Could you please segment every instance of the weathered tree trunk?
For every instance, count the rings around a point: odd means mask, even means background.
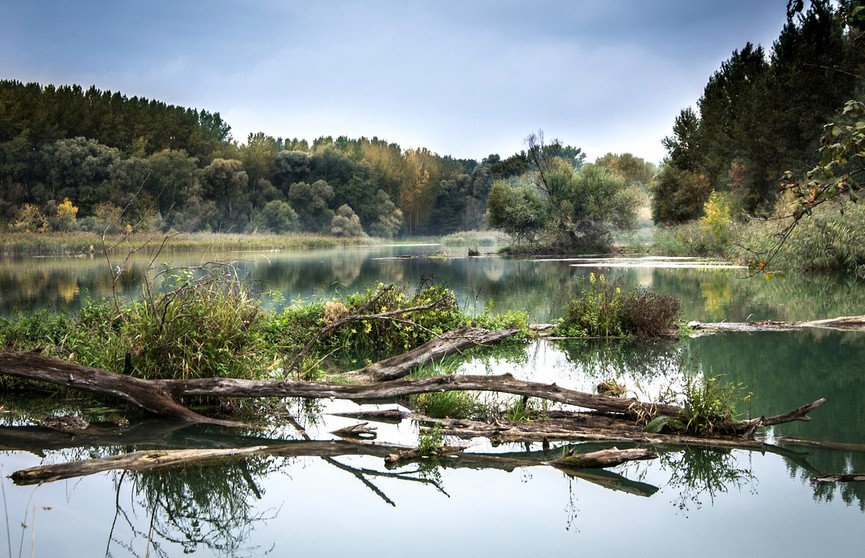
[[[597,395],[540,383],[519,380],[508,374],[493,376],[455,375],[416,379],[402,379],[368,385],[350,385],[334,383],[281,380],[247,380],[218,378],[179,380],[143,380],[74,364],[32,353],[0,353],[0,373],[47,382],[101,394],[115,396],[155,413],[182,420],[238,427],[236,422],[214,419],[196,413],[177,403],[176,398],[197,396],[220,397],[288,397],[345,399],[358,402],[392,399],[415,394],[450,391],[489,391],[542,399],[608,413],[624,414],[636,419],[648,419],[660,415],[680,417],[683,410],[678,406]],[[731,421],[725,425],[725,431],[752,435],[757,427],[796,420],[810,420],[806,414],[825,401],[821,399],[785,414],[742,421]]]
[[[612,448],[604,450],[582,454],[572,453],[553,460],[550,464],[558,468],[603,468],[615,466],[629,461],[651,459],[657,458],[657,453],[651,450],[643,448],[634,448],[621,450],[617,448]]]
[[[519,330],[513,329],[490,331],[479,328],[463,328],[448,332],[420,346],[399,355],[385,359],[350,373],[351,376],[367,377],[377,381],[386,381],[402,378],[419,366],[438,360],[446,356],[477,346],[490,344],[514,335]]]
[[[17,471],[9,476],[17,485],[27,485],[85,476],[97,473],[115,470],[126,470],[139,472],[186,465],[200,465],[208,463],[222,463],[258,456],[298,457],[302,456],[331,458],[346,455],[369,455],[385,458],[386,462],[392,464],[414,461],[423,457],[414,449],[396,445],[339,441],[296,441],[283,444],[219,449],[183,449],[138,451],[115,456],[39,466]],[[521,457],[504,457],[494,454],[463,454],[464,447],[445,447],[441,449],[440,456],[447,456],[446,467],[462,466],[512,469],[518,467],[549,465],[565,468],[606,468],[636,459],[649,459],[657,456],[651,450],[635,449],[619,450],[615,448],[582,454],[575,454],[550,461]],[[466,462],[461,464],[464,455]]]
[[[778,321],[772,320],[741,322],[731,322],[711,323],[691,322],[687,325],[696,331],[715,332],[721,332],[725,331],[740,332],[785,331],[808,328],[818,328],[857,331],[865,331],[865,316],[846,316],[828,319],[805,321]]]
[[[237,422],[210,418],[195,412],[177,403],[164,385],[157,381],[142,380],[129,376],[116,374],[100,369],[87,367],[59,359],[44,356],[34,352],[20,353],[0,352],[0,373],[32,380],[37,380],[89,392],[118,398],[155,414],[187,421],[214,424],[226,426],[238,426]]]

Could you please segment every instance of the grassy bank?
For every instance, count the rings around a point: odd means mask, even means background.
[[[145,247],[145,251],[177,251],[216,252],[264,250],[288,250],[317,249],[376,244],[385,241],[368,237],[340,237],[300,233],[279,235],[259,234],[194,233],[184,234],[135,234],[128,236],[119,235],[106,237],[104,241],[100,235],[88,232],[52,233],[21,233],[5,232],[0,235],[0,256],[28,256],[73,255],[102,252],[103,246],[116,253],[127,253],[130,248]]]
[[[752,219],[745,222],[728,221],[723,223],[707,223],[704,219],[673,227],[661,227],[656,231],[651,250],[653,254],[669,256],[686,256],[719,258],[745,264],[756,264],[765,260],[777,247],[777,252],[768,263],[767,269],[806,272],[846,272],[865,278],[865,207],[858,204],[848,204],[842,211],[836,206],[822,206],[814,211],[812,215],[802,220],[780,247],[778,234],[789,221],[782,219]]]

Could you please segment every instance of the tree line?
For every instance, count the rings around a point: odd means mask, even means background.
[[[312,142],[275,138],[261,133],[251,134],[243,145],[232,140],[230,129],[220,115],[90,88],[0,81],[0,222],[16,230],[120,230],[126,226],[142,230],[277,232],[304,231],[343,235],[443,234],[482,226],[491,181],[508,170],[496,154],[479,162],[438,155],[424,148],[403,150],[399,145],[374,138],[322,137]]]
[[[532,146],[505,159],[494,153],[480,161],[441,156],[424,148],[407,149],[377,138],[321,137],[313,141],[272,137],[263,133],[250,134],[244,144],[235,141],[221,115],[95,89],[0,80],[0,223],[7,229],[22,231],[123,231],[310,232],[348,236],[440,235],[492,225],[523,237],[542,238],[541,229],[567,228],[569,221],[554,210],[564,198],[549,195],[542,180],[559,176],[547,167],[555,160],[576,171],[586,158],[580,149],[556,141],[544,146]],[[490,214],[488,201],[495,183],[533,189],[531,204],[542,198],[544,209],[531,217],[537,228],[530,234],[520,220],[514,225],[500,202]],[[647,185],[652,166],[633,156],[607,155],[607,169],[626,175],[637,167],[641,182]],[[558,215],[558,225],[547,227],[543,223]]]
[[[703,216],[711,194],[722,195],[733,213],[760,215],[770,211],[778,195],[780,182],[786,171],[802,174],[820,161],[821,138],[825,144],[824,124],[833,118],[849,99],[865,100],[862,85],[865,74],[865,50],[862,39],[865,28],[865,5],[861,0],[812,0],[806,11],[802,0],[789,0],[787,8],[787,21],[769,52],[750,43],[733,53],[710,78],[697,104],[698,111],[687,107],[675,118],[672,135],[663,140],[668,154],[653,184],[652,218],[660,224],[678,224]]]

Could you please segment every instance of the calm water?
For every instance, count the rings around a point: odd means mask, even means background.
[[[546,466],[503,468],[426,463],[387,469],[379,456],[260,458],[234,464],[146,474],[107,473],[31,487],[17,487],[4,477],[5,530],[0,524],[0,555],[73,556],[178,556],[187,551],[197,555],[284,556],[370,556],[397,551],[419,556],[468,555],[526,556],[530,555],[747,556],[856,556],[865,543],[865,486],[813,484],[812,475],[865,470],[865,453],[853,450],[865,442],[865,334],[809,330],[792,333],[724,334],[674,342],[532,343],[516,354],[467,362],[465,372],[510,372],[519,377],[587,390],[611,376],[649,398],[697,373],[720,375],[754,395],[742,413],[775,414],[824,396],[828,400],[809,423],[788,424],[767,433],[770,438],[784,436],[851,444],[844,452],[789,446],[772,453],[669,448],[659,459],[571,477]],[[813,319],[865,313],[863,284],[831,278],[790,277],[783,281],[746,278],[743,270],[629,267],[574,261],[518,261],[495,258],[407,258],[439,247],[404,247],[290,254],[233,254],[242,273],[280,296],[272,305],[357,291],[386,281],[414,285],[427,276],[449,284],[469,310],[525,308],[538,323],[557,318],[562,293],[575,288],[590,271],[627,286],[650,286],[679,296],[686,320]],[[112,285],[105,261],[80,258],[4,261],[0,270],[0,313],[8,315],[37,308],[74,312],[83,297],[110,295]],[[139,446],[206,447],[236,444],[239,436],[298,440],[299,432],[279,417],[268,432],[239,433],[158,423],[143,426]],[[107,444],[62,451],[7,451],[0,453],[3,477],[23,467],[130,450]],[[347,402],[324,402],[301,410],[296,402],[286,402],[286,412],[299,419],[312,439],[333,439],[328,431],[357,422],[327,414],[357,407]],[[554,457],[562,450],[556,445],[546,455],[540,446],[492,446],[472,439],[470,452],[503,453],[537,461]],[[418,440],[415,424],[378,425],[378,441],[413,444]],[[135,297],[147,262],[125,263],[118,294]],[[169,257],[175,265],[198,264],[214,256]],[[0,430],[0,449],[14,447],[12,429]]]

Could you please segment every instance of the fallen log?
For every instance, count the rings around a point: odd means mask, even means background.
[[[445,333],[434,339],[404,353],[377,362],[355,371],[348,373],[354,380],[367,378],[377,381],[387,381],[401,378],[406,376],[419,366],[432,362],[473,347],[490,344],[512,336],[518,332],[516,328],[494,331],[477,328],[467,327]]]
[[[853,473],[849,474],[835,474],[814,478],[813,482],[819,483],[860,482],[865,482],[865,473]]]
[[[659,415],[681,418],[683,411],[679,406],[643,402],[633,399],[612,397],[577,391],[549,384],[519,380],[508,374],[493,376],[467,375],[449,375],[416,379],[402,379],[373,384],[348,384],[285,380],[249,380],[222,378],[175,380],[142,380],[31,353],[8,353],[0,353],[0,373],[42,381],[91,392],[118,397],[156,414],[188,421],[233,426],[243,426],[236,422],[209,418],[194,412],[176,402],[178,398],[199,396],[214,397],[290,397],[344,399],[358,402],[387,400],[416,394],[449,391],[473,391],[496,392],[541,399],[607,413],[621,414],[644,421]],[[742,421],[729,421],[723,429],[730,433],[742,433],[750,437],[758,427],[799,420],[809,420],[807,414],[825,401],[821,399],[785,414]]]
[[[829,319],[804,321],[782,321],[770,320],[738,322],[703,323],[696,321],[688,322],[688,327],[696,331],[708,333],[731,331],[736,332],[790,331],[808,328],[818,328],[848,331],[865,331],[865,316],[843,316]]]
[[[423,458],[412,448],[389,444],[340,441],[295,441],[282,444],[219,449],[184,449],[137,451],[114,456],[38,466],[16,471],[9,476],[16,485],[28,485],[80,477],[115,470],[142,472],[182,466],[229,462],[260,456],[332,458],[347,455],[369,455],[383,458],[390,464],[411,462]],[[440,463],[444,467],[497,468],[508,470],[519,467],[556,465],[558,459],[550,461],[536,459],[531,456],[518,457],[514,456],[504,457],[493,454],[463,454],[464,447],[444,446],[438,456],[448,458]],[[645,459],[645,451],[621,450],[602,450],[583,454],[586,464],[581,467],[601,468],[623,463],[632,459]],[[572,464],[563,467],[580,467]]]
[[[571,452],[548,463],[554,467],[567,469],[580,468],[593,468],[597,469],[611,467],[630,461],[639,460],[654,459],[658,457],[658,454],[652,450],[643,448],[634,448],[621,450],[614,447],[614,448],[582,454],[578,454]]]
[[[59,359],[45,356],[35,352],[0,352],[0,373],[17,377],[40,381],[97,394],[118,398],[155,414],[186,421],[229,426],[240,426],[239,422],[216,419],[199,414],[176,402],[165,386],[156,381],[139,379],[77,364]]]

